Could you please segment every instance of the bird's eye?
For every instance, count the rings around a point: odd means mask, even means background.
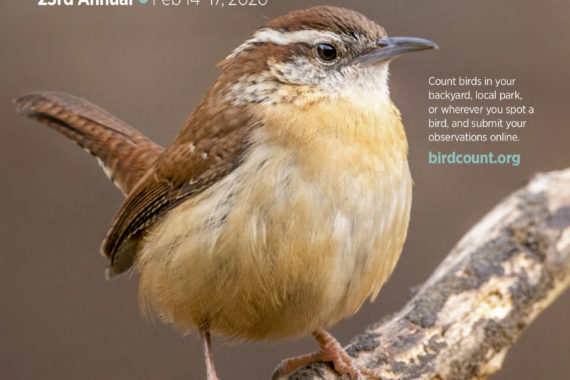
[[[316,52],[318,56],[322,61],[329,62],[334,61],[337,57],[337,51],[335,47],[329,44],[321,43],[316,46]]]

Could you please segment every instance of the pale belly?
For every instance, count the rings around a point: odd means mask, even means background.
[[[356,312],[369,296],[375,296],[394,268],[404,242],[408,224],[411,200],[411,180],[405,155],[396,154],[387,163],[376,157],[368,157],[359,165],[338,165],[332,162],[317,171],[301,169],[296,159],[278,149],[259,148],[236,171],[198,197],[187,201],[165,216],[147,235],[138,263],[141,273],[140,296],[143,309],[155,313],[184,332],[208,327],[214,333],[239,339],[271,339],[308,334],[318,328],[325,328]]]

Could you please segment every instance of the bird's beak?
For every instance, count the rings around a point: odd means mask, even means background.
[[[390,60],[407,53],[424,50],[434,49],[438,49],[438,44],[426,39],[413,37],[391,37],[389,38],[384,38],[377,41],[377,46],[371,51],[354,59],[352,63],[358,65],[366,66]]]

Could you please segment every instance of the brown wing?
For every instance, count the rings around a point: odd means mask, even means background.
[[[164,152],[126,200],[116,217],[104,243],[102,249],[110,260],[110,267],[114,273],[121,274],[131,267],[139,249],[139,244],[147,228],[166,212],[184,200],[201,192],[224,177],[238,166],[241,158],[247,147],[250,132],[257,124],[245,107],[214,107],[203,102],[188,120],[184,128],[171,147]],[[212,97],[206,97],[212,102]]]
[[[159,156],[165,150],[148,139],[141,133],[134,128],[95,105],[83,99],[64,93],[43,91],[27,94],[14,100],[17,110],[24,115],[48,125],[74,141],[97,158],[110,178],[124,194],[128,195]]]

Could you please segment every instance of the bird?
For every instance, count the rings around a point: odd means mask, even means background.
[[[211,335],[242,341],[282,339],[312,335],[321,347],[316,353],[284,360],[274,372],[273,379],[285,376],[301,366],[317,361],[332,362],[336,372],[358,379],[376,374],[357,365],[327,329],[339,321],[355,314],[367,299],[374,300],[395,267],[403,247],[409,223],[412,198],[412,181],[408,161],[408,144],[399,111],[389,96],[388,65],[396,58],[407,53],[439,48],[433,41],[412,37],[389,37],[382,27],[357,11],[329,6],[319,6],[291,12],[266,22],[218,64],[220,74],[169,147],[162,148],[133,127],[86,100],[61,92],[37,91],[14,99],[18,111],[59,131],[93,155],[126,198],[115,217],[101,248],[109,263],[107,271],[109,278],[136,268],[139,273],[139,300],[143,316],[158,318],[184,334],[197,333],[202,339],[208,380],[218,380],[211,351]]]

